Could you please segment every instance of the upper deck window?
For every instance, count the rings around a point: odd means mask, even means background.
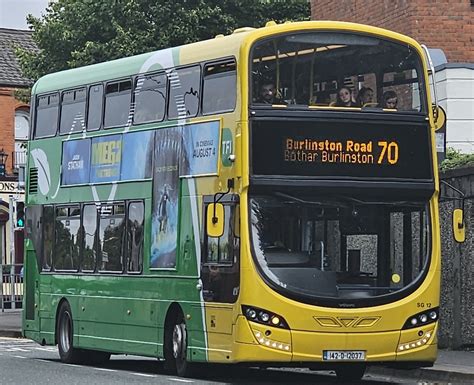
[[[137,77],[134,94],[135,98],[134,124],[138,124],[163,120],[165,114],[166,104],[166,91],[167,81],[165,73],[157,74]]]
[[[100,129],[102,121],[103,105],[103,85],[101,84],[90,86],[89,91],[88,116],[87,121],[87,130],[91,131]]]
[[[60,134],[65,134],[84,131],[85,127],[85,118],[86,96],[86,92],[85,88],[80,88],[82,89],[70,90],[63,92],[62,97],[61,111],[60,130]]]
[[[252,103],[256,105],[273,104],[283,104],[289,107],[303,106],[369,108],[387,111],[419,112],[425,109],[423,90],[423,74],[421,60],[415,48],[408,45],[371,36],[336,32],[307,32],[280,36],[258,42],[252,50],[251,65]]]
[[[168,117],[170,119],[193,117],[197,115],[199,107],[200,89],[200,66],[193,66],[172,71],[168,76],[170,83]]]
[[[35,138],[40,138],[53,136],[56,134],[57,130],[59,107],[59,93],[53,93],[46,95],[40,96],[37,98],[36,117],[36,121]]]
[[[105,128],[124,126],[128,121],[131,96],[131,80],[127,80],[123,81],[106,84],[106,91],[104,125]]]
[[[210,64],[205,67],[204,72],[203,95],[202,110],[203,114],[209,114],[230,111],[234,110],[236,101],[236,65],[235,60],[231,60],[222,63]]]

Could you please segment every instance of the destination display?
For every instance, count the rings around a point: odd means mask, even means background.
[[[358,123],[291,121],[271,121],[264,120],[251,122],[251,164],[253,175],[262,175],[312,177],[392,178],[426,180],[432,180],[432,173],[428,124],[422,123],[378,123],[372,122]]]

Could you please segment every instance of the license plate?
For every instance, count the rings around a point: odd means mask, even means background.
[[[365,355],[366,351],[352,351],[330,350],[324,350],[323,353],[323,360],[326,361],[365,361],[366,357]]]

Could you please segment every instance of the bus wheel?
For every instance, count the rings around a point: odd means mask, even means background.
[[[187,377],[191,376],[194,373],[192,364],[188,362],[186,357],[187,353],[187,330],[183,315],[179,315],[174,323],[171,323],[170,328],[168,332],[171,338],[168,339],[170,345],[169,347],[172,357],[169,358],[173,361],[168,366],[173,368],[178,376]]]
[[[352,382],[361,380],[365,373],[366,368],[366,364],[346,364],[335,369],[336,374],[338,379],[345,382]]]
[[[57,333],[58,348],[61,361],[65,363],[78,363],[82,361],[83,355],[81,350],[74,348],[73,343],[73,325],[72,314],[69,303],[65,301],[61,304],[58,316],[57,329],[56,333]]]

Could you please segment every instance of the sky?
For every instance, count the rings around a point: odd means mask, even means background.
[[[26,20],[27,14],[32,14],[37,17],[40,17],[45,10],[50,0],[0,0],[0,28],[29,30]]]

